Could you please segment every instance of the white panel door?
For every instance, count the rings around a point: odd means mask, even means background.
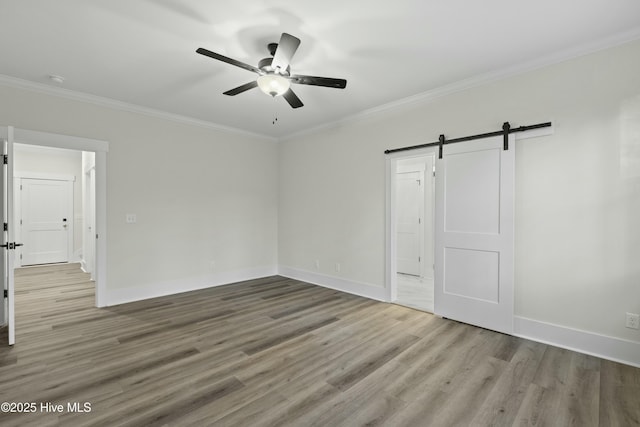
[[[441,316],[505,333],[513,333],[514,243],[514,140],[511,134],[509,150],[503,150],[503,136],[447,145],[442,159],[437,162],[436,193],[435,312]]]
[[[4,297],[4,292],[8,292],[7,285],[7,249],[3,247],[0,251],[0,274],[2,277],[2,285],[1,289],[3,294],[2,302],[0,305],[0,325],[3,326],[8,324],[8,299]],[[2,200],[2,220],[3,224],[7,222],[7,208],[6,203],[7,197],[6,166],[3,166],[0,172],[0,188]],[[3,155],[6,151],[7,139],[7,128],[3,126],[0,130],[1,135],[0,140]],[[7,230],[3,230],[0,244],[5,245],[7,242]]]
[[[69,257],[70,225],[72,221],[72,213],[69,208],[72,204],[72,181],[23,178],[21,182],[21,210],[22,216],[21,235],[24,242],[21,266],[53,263],[68,262]]]
[[[0,262],[3,290],[7,292],[7,297],[3,298],[2,309],[2,317],[3,323],[7,325],[8,344],[12,346],[15,342],[15,315],[14,292],[14,263],[13,250],[9,246],[14,244],[13,207],[13,128],[9,127],[0,129],[2,144],[2,153],[6,156],[7,160],[0,174],[0,185],[2,201],[2,221],[4,225],[2,235],[2,247],[1,251]]]
[[[419,276],[421,272],[422,220],[422,208],[424,203],[423,178],[423,172],[409,172],[397,173],[396,177],[397,189],[396,193],[397,237],[397,272],[407,274]]]

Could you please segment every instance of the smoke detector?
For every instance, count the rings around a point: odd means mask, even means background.
[[[49,75],[49,79],[53,82],[59,84],[63,84],[65,79],[64,78],[64,77],[57,75]]]

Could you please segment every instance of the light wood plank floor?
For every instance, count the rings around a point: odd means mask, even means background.
[[[12,349],[0,342],[0,402],[91,403],[91,413],[62,413],[0,414],[0,426],[96,425],[257,426],[492,426],[515,425],[562,426],[632,426],[640,424],[640,369],[508,336],[437,317],[405,307],[381,303],[284,278],[273,277],[103,309],[93,308],[93,288],[76,264],[17,270],[17,343]]]
[[[434,294],[433,279],[403,274],[397,274],[397,298],[395,303],[427,312],[433,313],[434,309]]]

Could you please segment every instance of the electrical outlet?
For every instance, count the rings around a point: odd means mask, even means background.
[[[339,272],[341,271],[341,267],[340,263],[335,263],[335,272]]]
[[[626,327],[628,328],[635,329],[639,329],[640,327],[640,314],[630,313],[626,312]]]
[[[132,224],[137,222],[137,219],[136,214],[126,214],[125,221],[126,219],[126,223]]]
[[[320,262],[319,260],[315,260],[315,266],[316,270],[320,270]]]

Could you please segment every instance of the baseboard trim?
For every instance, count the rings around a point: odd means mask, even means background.
[[[74,251],[70,258],[68,262],[71,263],[82,263],[83,261],[82,254],[82,250],[80,249],[75,251]]]
[[[153,298],[176,294],[230,284],[238,282],[277,275],[360,296],[387,303],[386,288],[337,277],[281,265],[261,267],[250,269],[223,272],[207,276],[169,281],[138,287],[107,290],[107,306],[111,306]],[[640,368],[640,342],[621,339],[540,321],[520,316],[514,316],[514,336],[590,355]]]
[[[640,368],[640,342],[626,340],[575,329],[518,316],[514,316],[514,335],[520,337],[566,349],[629,365]]]
[[[206,276],[195,277],[162,282],[151,285],[118,289],[107,289],[106,301],[108,306],[112,306],[131,302],[177,294],[219,286],[221,286],[243,281],[277,275],[277,266],[266,266],[249,269],[222,272]]]
[[[337,277],[281,265],[278,268],[278,275],[336,290],[384,302],[387,302],[387,293],[385,288],[354,281]]]

